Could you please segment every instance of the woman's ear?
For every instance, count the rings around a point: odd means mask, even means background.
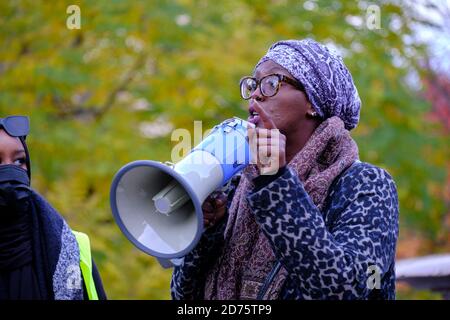
[[[307,117],[311,118],[315,118],[319,115],[318,114],[314,109],[309,101],[307,103],[307,109],[306,113]]]

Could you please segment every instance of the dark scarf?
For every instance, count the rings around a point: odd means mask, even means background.
[[[223,253],[207,276],[205,292],[205,299],[256,299],[259,289],[276,262],[275,255],[267,237],[262,232],[248,204],[247,197],[253,187],[252,180],[256,175],[256,170],[253,166],[249,166],[245,169],[229,210],[229,216],[225,233],[225,245]],[[342,120],[337,117],[331,117],[323,122],[315,131],[301,151],[292,159],[288,166],[296,173],[313,202],[321,209],[328,193],[328,189],[336,177],[354,162],[358,157],[358,147],[346,129]],[[288,271],[282,266],[268,289],[264,299],[275,299],[279,297],[283,285],[288,275]]]
[[[83,299],[83,294],[79,266],[79,251],[76,240],[71,231],[61,216],[39,195],[30,189],[27,171],[15,165],[0,166],[0,299]]]

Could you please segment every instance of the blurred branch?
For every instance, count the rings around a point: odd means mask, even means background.
[[[65,100],[62,99],[58,96],[54,94],[52,98],[54,105],[58,107],[58,112],[57,116],[61,118],[67,118],[71,117],[78,118],[83,118],[89,120],[100,120],[109,110],[114,104],[118,93],[126,89],[128,85],[132,82],[137,72],[145,62],[147,55],[144,51],[138,56],[133,64],[130,68],[124,75],[116,87],[113,88],[106,98],[105,102],[99,106],[93,106],[81,105],[82,101],[77,106]]]
[[[5,73],[17,65],[22,57],[30,53],[29,47],[29,43],[25,42],[24,41],[21,45],[21,48],[18,54],[15,59],[11,62],[0,63],[0,75],[4,74]]]
[[[115,101],[117,94],[121,91],[125,90],[128,84],[132,81],[140,67],[144,64],[146,59],[147,55],[146,53],[141,53],[138,57],[133,65],[126,73],[122,79],[119,84],[108,96],[105,102],[97,111],[96,115],[97,121],[111,108]]]
[[[0,75],[2,75],[13,68],[18,64],[22,57],[31,53],[30,46],[29,42],[22,42],[19,53],[18,53],[16,57],[13,61],[8,63],[9,62],[0,63]],[[80,33],[77,33],[71,44],[71,47],[74,48],[78,47],[82,44],[83,40],[83,35],[80,31]]]
[[[424,0],[420,1],[412,1],[408,2],[411,9],[411,21],[434,29],[443,31],[450,28],[450,7],[446,1],[438,2],[430,0]]]
[[[434,2],[430,0],[426,1],[425,2],[425,6],[430,9],[434,10],[442,19],[442,23],[441,28],[443,29],[447,28],[448,30],[450,27],[450,7],[446,1],[443,1],[438,5]]]

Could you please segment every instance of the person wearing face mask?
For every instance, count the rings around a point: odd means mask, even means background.
[[[30,158],[26,142],[26,137],[29,132],[29,118],[24,116],[11,116],[0,119],[0,300],[91,300],[106,299],[101,279],[94,262],[91,257],[89,238],[83,233],[72,231],[64,219],[45,199],[30,187],[31,173]]]

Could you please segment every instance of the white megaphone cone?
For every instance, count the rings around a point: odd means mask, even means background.
[[[225,121],[214,127],[210,134],[182,160],[174,165],[149,160],[132,162],[126,165],[119,170],[113,180],[110,193],[110,199],[112,212],[117,223],[121,230],[132,243],[141,250],[157,258],[164,268],[180,262],[182,258],[196,246],[203,232],[203,214],[201,206],[207,196],[230,180],[237,173],[250,163],[251,156],[247,136],[247,126],[252,124],[238,118],[234,118]]]

